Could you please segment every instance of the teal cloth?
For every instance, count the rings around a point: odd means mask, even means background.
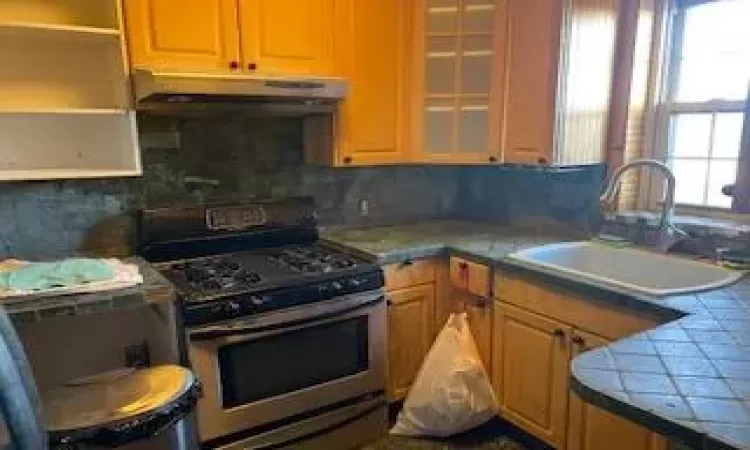
[[[11,291],[35,291],[61,287],[73,286],[112,279],[115,274],[111,266],[102,260],[83,258],[73,258],[55,262],[32,263],[12,271],[0,272],[0,286]]]

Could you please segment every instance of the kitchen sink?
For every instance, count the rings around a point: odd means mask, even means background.
[[[553,244],[536,247],[513,253],[509,257],[527,264],[556,271],[582,279],[622,288],[655,297],[689,293],[722,287],[734,283],[743,276],[745,272],[729,270],[707,263],[630,248],[617,248],[604,244],[585,241]]]

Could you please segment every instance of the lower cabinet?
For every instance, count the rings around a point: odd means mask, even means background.
[[[569,401],[568,429],[567,450],[666,450],[668,442],[665,438],[621,417],[584,402],[578,395],[571,391]],[[609,341],[596,335],[576,330],[572,339],[573,345],[573,357],[598,347],[608,345]]]
[[[565,446],[569,377],[569,367],[571,348],[568,341],[573,329],[561,323],[500,302],[496,302],[494,314],[493,362],[492,379],[500,404],[502,417],[542,440],[560,449]]]
[[[596,326],[609,331],[616,329],[615,322],[637,328],[640,319],[644,330],[652,325],[644,318],[627,317],[627,312],[613,310],[605,314],[587,312],[562,298],[555,298],[554,287],[534,284],[518,279],[518,285],[511,291],[494,290],[501,295],[495,302],[494,309],[492,348],[492,381],[500,403],[502,417],[559,450],[667,450],[667,439],[628,420],[587,403],[570,389],[570,366],[572,359],[582,353],[609,344],[609,340],[570,324],[580,318],[570,311],[584,312],[581,317],[602,316]],[[530,311],[517,305],[524,304],[542,313]],[[548,302],[555,303],[554,307],[546,308]],[[548,301],[536,301],[543,298]]]
[[[435,299],[435,284],[426,284],[397,290],[388,293],[388,354],[387,395],[389,401],[397,401],[405,397],[421,366],[423,361],[433,342],[433,330]]]

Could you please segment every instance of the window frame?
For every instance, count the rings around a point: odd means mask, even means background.
[[[652,116],[648,120],[651,124],[650,129],[653,134],[647,141],[651,143],[645,156],[666,162],[669,154],[670,121],[673,115],[683,113],[699,113],[712,114],[715,121],[716,113],[745,113],[747,103],[750,99],[738,100],[711,100],[704,102],[686,102],[674,101],[675,91],[678,87],[679,61],[679,51],[684,29],[685,10],[691,7],[720,0],[665,0],[660,19],[654,22],[660,29],[654,42],[652,63],[658,68],[651,73],[651,85],[655,88],[652,102],[653,110]],[[655,210],[659,208],[664,196],[664,183],[660,175],[643,177],[648,182],[642,182],[639,191],[639,207]],[[694,215],[726,217],[739,215],[731,209],[706,205],[676,204],[676,212]]]

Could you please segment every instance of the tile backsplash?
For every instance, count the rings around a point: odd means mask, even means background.
[[[251,119],[228,115],[206,118],[178,118],[146,116],[139,117],[144,174],[142,178],[11,183],[0,184],[0,257],[51,258],[80,253],[123,255],[131,253],[133,237],[132,211],[144,207],[158,207],[177,204],[307,195],[315,197],[322,224],[326,226],[362,226],[441,218],[465,218],[503,222],[553,220],[568,223],[589,223],[597,207],[603,167],[594,166],[579,170],[552,170],[449,166],[409,166],[335,169],[308,165],[303,162],[301,121],[297,119]]]

